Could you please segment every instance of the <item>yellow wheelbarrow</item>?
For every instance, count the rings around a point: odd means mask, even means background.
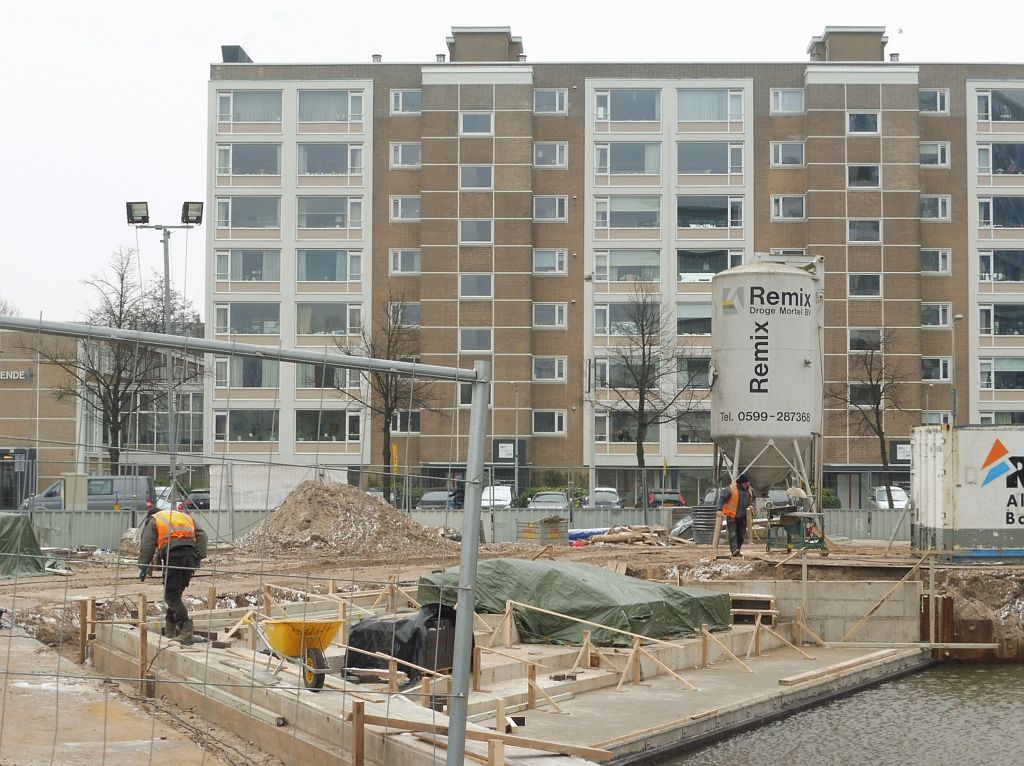
[[[256,634],[280,663],[274,671],[276,676],[286,663],[301,665],[304,687],[317,693],[324,685],[326,676],[330,669],[325,654],[326,649],[336,636],[342,624],[342,620],[320,620],[296,618],[249,620]]]

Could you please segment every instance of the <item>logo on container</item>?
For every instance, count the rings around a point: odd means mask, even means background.
[[[1004,475],[1017,467],[1008,459],[1009,451],[998,437],[994,442],[982,466],[982,470],[989,469],[982,484],[983,487],[1000,477]]]
[[[724,314],[734,314],[739,313],[743,306],[742,293],[742,287],[737,287],[733,288],[725,287],[722,293],[722,308]]]

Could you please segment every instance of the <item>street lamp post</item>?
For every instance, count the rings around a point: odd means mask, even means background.
[[[153,229],[162,231],[164,272],[163,276],[164,298],[163,314],[164,334],[171,335],[171,301],[169,273],[169,248],[172,229],[190,229],[202,224],[203,202],[183,202],[180,225],[169,225],[149,224],[148,202],[127,202],[127,222],[139,229]],[[177,454],[176,411],[174,398],[173,353],[169,348],[165,353],[165,373],[167,408],[167,425],[169,464],[169,491],[168,499],[171,509],[177,508]]]
[[[951,393],[952,425],[956,426],[958,418],[958,394],[955,359],[956,353],[956,345],[955,341],[956,323],[964,319],[963,314],[957,314],[952,317],[951,328],[951,343],[950,374],[952,385]]]

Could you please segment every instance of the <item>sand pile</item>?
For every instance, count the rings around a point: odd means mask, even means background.
[[[307,481],[300,484],[266,520],[237,540],[236,547],[243,551],[260,555],[289,552],[299,548],[313,549],[345,555],[375,558],[390,556],[458,556],[458,545],[439,536],[438,532],[416,524],[385,501],[346,484],[323,484]]]

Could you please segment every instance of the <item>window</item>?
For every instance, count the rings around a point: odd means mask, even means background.
[[[537,382],[564,382],[566,379],[566,357],[560,356],[535,356],[533,359],[533,380]]]
[[[1016,411],[1005,411],[1001,412],[980,412],[980,422],[984,424],[1005,425],[1024,425],[1024,412]]]
[[[567,157],[568,149],[568,142],[557,141],[555,142],[534,142],[534,166],[541,168],[566,168],[568,165]]]
[[[493,135],[493,118],[494,116],[492,112],[460,112],[460,135],[472,136],[476,135],[485,136]]]
[[[417,89],[402,90],[393,88],[390,92],[391,98],[391,108],[390,110],[392,115],[402,115],[417,114],[421,113],[422,105],[422,91]]]
[[[799,114],[804,112],[804,89],[779,88],[771,89],[771,113],[776,114]]]
[[[1024,389],[1024,358],[1008,358],[996,358],[991,361],[991,377],[993,381],[991,386],[997,390],[1019,390]]]
[[[610,358],[599,358],[594,360],[594,372],[595,384],[596,388],[637,389],[639,380],[643,378],[648,367],[644,365],[639,357],[628,357],[618,356]]]
[[[921,379],[927,381],[946,381],[950,380],[950,357],[921,357]]]
[[[990,390],[994,388],[994,360],[990,359],[979,359],[979,387],[983,389],[988,389]],[[1022,366],[1022,372],[1024,372],[1024,366]],[[1024,379],[1021,383],[1024,384]]]
[[[492,274],[486,273],[464,273],[459,275],[460,297],[466,299],[475,299],[488,298],[492,297]]]
[[[254,90],[218,91],[218,123],[280,123],[282,119],[282,91]]]
[[[982,281],[997,281],[1020,282],[1024,281],[1024,250],[1007,250],[979,251],[979,276]]]
[[[710,335],[712,331],[712,316],[711,305],[707,303],[677,303],[677,325],[676,332],[677,336],[688,335]]]
[[[280,228],[280,198],[267,196],[234,196],[230,197],[217,197],[216,202],[216,225],[220,228]]]
[[[711,433],[711,412],[707,410],[691,410],[676,416],[676,443],[708,443],[712,442]]]
[[[772,203],[772,220],[801,220],[805,218],[805,198],[801,195],[772,195],[771,199]]]
[[[1024,335],[1024,304],[1000,303],[986,306],[979,306],[980,334],[1003,336],[1019,336]]]
[[[396,328],[413,328],[421,326],[421,304],[418,302],[399,301],[389,303],[389,310],[392,326]]]
[[[463,328],[459,330],[460,344],[460,351],[464,353],[481,352],[490,352],[492,349],[492,330],[481,328]]]
[[[414,434],[420,432],[420,410],[400,410],[392,415],[391,426],[392,433],[405,434]]]
[[[878,406],[882,404],[882,392],[880,384],[849,384],[848,392],[849,394],[848,399],[851,406],[870,407]]]
[[[339,176],[358,175],[363,172],[363,149],[361,144],[349,143],[299,143],[298,148],[298,172],[300,176]]]
[[[296,332],[300,335],[355,335],[359,333],[361,324],[361,305],[353,303],[296,303]]]
[[[567,196],[539,196],[534,196],[533,203],[533,217],[535,221],[557,221],[562,222],[567,220],[567,210],[568,200]]]
[[[533,410],[533,433],[536,435],[547,435],[554,434],[561,435],[565,433],[565,410]]]
[[[921,218],[924,220],[931,220],[950,221],[950,195],[921,195],[920,199],[921,211]]]
[[[711,174],[721,175],[730,174],[741,174],[743,170],[743,145],[738,143],[718,142],[678,142],[677,147],[677,173],[702,175]]]
[[[922,327],[946,327],[950,326],[950,303],[921,303],[921,323]]]
[[[864,274],[848,274],[848,297],[853,298],[861,298],[865,297],[874,298],[881,297],[881,275],[876,273],[868,273]]]
[[[880,328],[849,328],[848,333],[848,350],[851,352],[861,352],[880,351],[882,344],[882,334]]]
[[[468,408],[472,406],[473,383],[467,382],[458,382],[458,406],[461,408]],[[487,404],[489,405],[493,400],[493,380],[487,391]]]
[[[595,198],[595,227],[600,228],[620,229],[625,228],[660,228],[660,196],[613,196]]]
[[[566,303],[533,303],[533,327],[543,329],[565,329],[566,325]]]
[[[643,310],[640,306],[628,303],[595,304],[595,335],[628,336],[637,335],[637,322],[638,316]],[[658,332],[658,327],[647,328],[652,333]],[[655,320],[652,325],[657,323],[657,318],[651,317]]]
[[[567,89],[534,89],[533,112],[539,114],[567,114],[567,99],[568,93]]]
[[[361,122],[363,118],[363,95],[361,91],[334,90],[330,91],[299,90],[299,122]]]
[[[297,197],[298,225],[300,229],[353,229],[362,227],[362,198],[353,196],[311,197]]]
[[[235,302],[215,304],[215,332],[222,333],[264,335],[277,335],[280,331],[280,308],[278,303],[251,303]]]
[[[627,142],[613,142],[595,144],[595,172],[599,175],[652,175],[656,176],[660,174],[660,161],[661,145],[657,143]]]
[[[358,442],[360,438],[360,416],[358,412],[339,410],[315,409],[317,410],[296,410],[296,441],[329,442]]]
[[[535,249],[533,252],[533,273],[538,274],[566,274],[566,261],[567,251],[563,249]]]
[[[240,143],[236,144],[218,144],[217,149],[217,175],[241,176],[254,175],[280,175],[281,171],[280,152],[281,148],[279,144]]]
[[[979,91],[977,95],[978,109],[978,119],[986,121],[1024,121],[1024,90],[1016,89],[1000,89],[988,91]]]
[[[979,198],[979,225],[984,227],[1005,228],[1024,228],[1024,197],[992,197],[990,198]]]
[[[679,122],[734,122],[743,120],[743,95],[741,90],[711,89],[679,89],[677,93],[677,117]]]
[[[877,112],[852,112],[847,114],[848,120],[848,134],[878,134],[880,131],[880,114]]]
[[[273,442],[278,440],[278,411],[270,409],[233,409],[225,413],[216,413],[217,416],[226,416],[221,422],[215,425],[215,439],[222,441],[227,438],[231,441],[251,441]]]
[[[296,386],[300,388],[333,388],[337,389],[356,388],[360,387],[360,373],[357,369],[341,367],[333,365],[301,363],[296,365]]]
[[[925,167],[939,167],[948,168],[950,165],[950,146],[949,142],[920,142],[920,164]]]
[[[460,244],[490,244],[493,240],[493,221],[490,219],[460,219],[459,226]]]
[[[241,388],[277,388],[279,384],[279,362],[249,357],[234,357],[229,360],[225,358],[216,360],[219,363],[223,361],[223,365],[214,365],[218,376],[217,385]],[[221,374],[227,379],[220,379]]]
[[[421,198],[418,196],[393,196],[390,198],[391,204],[391,213],[390,220],[393,222],[410,221],[419,221],[421,213]]]
[[[678,281],[683,282],[708,282],[714,274],[732,267],[741,265],[743,253],[738,250],[712,249],[679,249],[677,253],[677,259]]]
[[[362,279],[361,266],[362,250],[327,250],[299,249],[297,253],[297,278],[299,282],[356,282]]]
[[[655,282],[660,281],[660,251],[655,249],[616,249],[595,251],[595,267],[594,280],[602,282],[634,281]]]
[[[421,165],[421,145],[418,141],[413,143],[390,143],[391,154],[390,167],[394,169],[399,168],[419,168]]]
[[[661,91],[656,89],[612,89],[595,91],[596,120],[601,121],[642,122],[659,122],[661,118],[660,111],[660,101]]]
[[[947,249],[922,249],[921,254],[921,273],[933,273],[948,274],[950,271],[950,259],[951,251]]]
[[[919,109],[921,113],[938,113],[949,114],[948,102],[949,94],[949,89],[921,89],[919,92]]]
[[[921,425],[944,425],[951,423],[951,413],[948,411],[932,411],[926,410],[921,412]],[[982,413],[981,423],[985,423],[984,417],[984,413]]]
[[[998,144],[982,145],[978,147],[978,172],[983,174],[1018,175],[1024,173],[1024,144],[1018,143],[996,143]]]
[[[677,200],[677,226],[682,229],[715,228],[737,228],[743,226],[743,197],[732,197],[721,195],[678,195]]]
[[[493,189],[493,166],[489,165],[464,165],[459,167],[459,173],[460,189],[465,190],[489,190]]]
[[[805,146],[804,142],[797,142],[771,142],[771,151],[772,155],[771,164],[774,167],[788,167],[803,166],[805,163]]]
[[[596,411],[594,423],[595,427],[594,434],[595,441],[605,443],[609,442],[626,443],[635,443],[635,435],[639,432],[637,417],[629,411],[615,410]],[[653,427],[654,433],[657,433],[657,427]],[[647,433],[642,437],[646,440]]]
[[[847,184],[848,188],[866,188],[875,189],[880,188],[880,165],[850,165],[847,169]]]
[[[851,243],[879,243],[882,241],[881,234],[881,221],[877,219],[848,219],[848,241]]]
[[[272,282],[280,280],[280,250],[263,250],[233,249],[216,251],[216,280],[263,282]]]
[[[677,388],[681,390],[688,389],[705,389],[710,387],[710,357],[682,356],[677,359]]]
[[[421,269],[421,254],[419,250],[410,249],[406,250],[390,250],[390,273],[395,274],[419,274]]]

